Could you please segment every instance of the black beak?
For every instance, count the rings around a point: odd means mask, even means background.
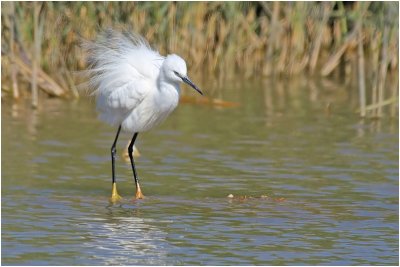
[[[203,95],[202,91],[187,77],[182,77],[183,82],[187,83],[189,85],[199,93],[202,95]]]

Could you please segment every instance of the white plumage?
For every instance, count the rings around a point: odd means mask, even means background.
[[[135,134],[129,147],[132,147],[138,133],[148,130],[162,122],[178,105],[181,82],[185,82],[202,94],[199,88],[191,82],[187,75],[186,61],[174,54],[163,57],[157,51],[153,50],[144,38],[136,34],[122,33],[110,29],[99,35],[98,41],[84,43],[89,58],[89,78],[90,92],[96,96],[96,105],[100,119],[112,125],[119,127],[112,149],[113,152],[119,133],[120,129]],[[132,167],[137,185],[138,185],[133,159],[131,158]],[[115,181],[114,174],[114,157],[113,160],[113,185]]]
[[[164,120],[177,106],[179,98],[179,84],[187,74],[186,65],[183,59],[176,55],[162,56],[156,51],[152,50],[146,40],[140,36],[135,34],[120,33],[112,30],[108,30],[100,36],[97,42],[87,43],[86,47],[89,54],[90,72],[90,86],[97,99],[97,109],[100,114],[100,119],[112,125],[122,125],[122,129],[129,132],[142,132],[148,130]],[[177,76],[174,71],[178,73],[181,77]]]

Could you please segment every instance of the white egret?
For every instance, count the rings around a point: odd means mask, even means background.
[[[89,66],[88,70],[90,90],[92,94],[96,96],[96,105],[100,119],[118,128],[114,141],[111,147],[112,177],[112,195],[110,200],[114,203],[122,199],[117,191],[115,169],[116,144],[121,130],[131,133],[133,137],[128,147],[128,151],[136,187],[136,200],[144,197],[141,190],[132,152],[135,141],[139,133],[149,130],[163,121],[178,105],[181,81],[186,83],[202,95],[201,90],[188,78],[186,63],[182,58],[174,54],[170,54],[165,57],[160,55],[157,51],[153,50],[145,39],[139,35],[125,32],[120,32],[110,29],[102,33],[96,41],[83,43],[88,53]]]

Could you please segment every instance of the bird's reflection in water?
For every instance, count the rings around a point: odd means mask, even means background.
[[[150,218],[145,218],[143,214],[137,209],[112,206],[107,208],[107,212],[103,217],[93,218],[88,218],[87,226],[90,232],[90,239],[85,245],[92,248],[95,253],[91,253],[91,257],[103,264],[110,265],[165,265],[167,261],[167,246],[169,245],[166,241],[166,233],[156,226],[156,222]]]

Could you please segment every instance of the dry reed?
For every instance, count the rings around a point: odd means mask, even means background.
[[[36,77],[39,88],[44,89],[47,94],[78,97],[71,72],[85,68],[85,54],[79,46],[79,38],[93,39],[102,28],[110,27],[130,29],[142,34],[162,53],[174,52],[187,59],[192,71],[222,80],[235,78],[238,71],[246,77],[269,76],[286,76],[302,74],[342,77],[346,80],[350,77],[357,76],[364,72],[366,85],[359,88],[360,92],[372,91],[371,105],[379,104],[377,110],[369,111],[370,116],[382,116],[382,107],[385,102],[384,95],[390,95],[397,100],[398,92],[390,93],[386,82],[388,73],[398,75],[398,2],[381,2],[361,3],[339,2],[150,2],[36,2],[2,2],[2,64],[8,66],[18,66],[22,64],[34,71],[12,67],[2,73],[2,83],[11,85],[16,99],[19,95],[16,75],[26,82],[34,84]],[[368,104],[361,103],[365,112]],[[41,12],[37,12],[37,6],[41,6]],[[359,70],[369,65],[363,72]],[[367,77],[373,77],[371,82]],[[26,76],[33,73],[32,77]]]

